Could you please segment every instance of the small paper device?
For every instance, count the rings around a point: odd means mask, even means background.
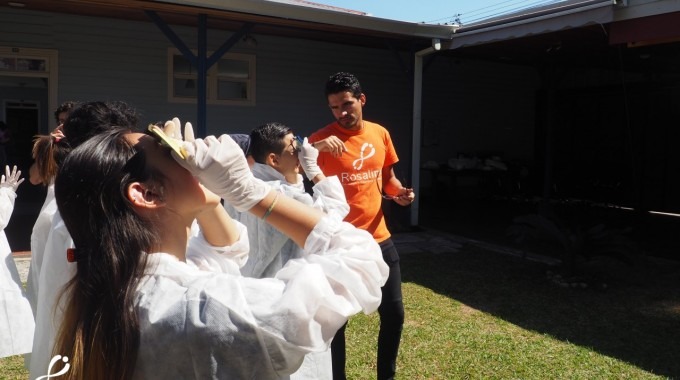
[[[304,139],[300,136],[294,136],[295,146],[295,153],[300,152],[304,142]]]
[[[186,153],[178,141],[167,136],[163,130],[158,126],[153,124],[149,124],[148,129],[150,133],[154,136],[158,138],[161,144],[168,147],[174,151],[177,155],[183,159],[186,159]]]

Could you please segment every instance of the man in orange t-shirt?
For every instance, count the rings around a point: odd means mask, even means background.
[[[382,301],[378,310],[381,322],[378,340],[377,375],[378,380],[395,378],[396,362],[404,318],[404,309],[402,300],[399,256],[391,239],[381,207],[383,199],[389,199],[404,207],[410,205],[416,197],[411,189],[405,188],[394,174],[393,165],[399,161],[389,133],[383,126],[362,119],[362,110],[367,100],[358,80],[352,74],[340,72],[330,77],[326,84],[325,92],[329,106],[336,121],[312,134],[308,139],[319,151],[318,164],[326,176],[336,175],[340,179],[351,211],[345,219],[356,227],[370,232],[381,247],[384,259],[390,268],[390,275],[382,290]],[[332,341],[331,347],[334,380],[345,380],[345,339],[343,326]]]

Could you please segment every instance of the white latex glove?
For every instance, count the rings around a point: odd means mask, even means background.
[[[209,136],[204,139],[196,139],[192,141],[184,141],[182,145],[186,155],[186,159],[181,159],[175,152],[171,153],[177,162],[188,170],[208,189],[223,198],[240,212],[247,211],[264,198],[271,190],[270,186],[253,176],[242,149],[226,134],[219,137]]]
[[[164,133],[170,137],[182,141],[194,141],[193,127],[190,122],[185,122],[184,135],[184,139],[182,136],[182,131],[181,124],[180,120],[176,117],[172,119],[165,122],[163,129]]]
[[[20,178],[22,172],[17,170],[17,165],[13,166],[11,173],[10,168],[8,164],[5,168],[5,173],[0,178],[0,187],[11,188],[15,193],[18,187],[24,180],[24,178]]]
[[[301,165],[308,179],[311,180],[318,175],[323,173],[319,167],[317,163],[319,152],[315,147],[308,143],[307,137],[305,137],[302,145],[298,153],[298,158]]]

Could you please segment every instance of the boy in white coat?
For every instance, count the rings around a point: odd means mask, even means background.
[[[325,212],[338,221],[342,221],[349,211],[349,206],[346,201],[344,191],[337,177],[325,177],[316,163],[318,151],[305,141],[301,142],[294,135],[292,129],[281,123],[268,123],[254,129],[250,135],[248,154],[254,162],[251,168],[255,178],[263,180],[274,189],[287,196]],[[239,213],[226,204],[228,212],[247,227],[250,246],[248,261],[240,270],[245,277],[264,278],[271,278],[290,261],[302,257],[304,251],[287,236],[263,220],[250,213]],[[332,372],[330,350],[323,352],[307,354],[300,369],[289,377],[294,380],[311,379],[319,380],[332,379]],[[299,173],[301,167],[314,185],[314,196],[305,191],[302,177]]]
[[[4,230],[8,224],[13,211],[17,188],[25,180],[20,178],[21,174],[15,165],[11,172],[8,165],[0,179],[0,321],[0,357],[12,356],[31,352],[33,339],[34,325],[33,315],[28,301],[23,291],[18,271],[11,254],[12,252],[8,243]]]

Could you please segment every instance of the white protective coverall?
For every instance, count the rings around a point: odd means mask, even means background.
[[[273,277],[285,264],[288,260],[301,257],[304,251],[287,236],[274,227],[257,217],[249,213],[240,213],[225,202],[225,207],[231,216],[245,225],[248,230],[250,245],[250,250],[246,264],[241,268],[241,272],[245,277],[262,278]],[[272,188],[291,198],[321,210],[340,221],[348,214],[349,209],[342,186],[336,176],[328,177],[314,185],[314,193],[313,197],[305,191],[302,176],[298,174],[298,182],[294,184],[288,183],[282,174],[269,165],[256,163],[252,167],[253,175],[269,184]],[[332,380],[332,357],[329,349],[323,352],[317,352],[306,355],[304,361],[299,370],[290,376],[290,380]]]
[[[59,327],[63,318],[63,312],[65,305],[65,297],[59,298],[64,287],[67,283],[76,273],[76,263],[69,263],[66,258],[66,250],[73,247],[73,242],[58,210],[54,215],[47,239],[43,261],[43,268],[50,268],[41,272],[39,283],[38,306],[35,321],[35,335],[33,339],[33,351],[30,358],[30,380],[47,375],[50,361],[53,355],[52,350]],[[189,240],[187,251],[187,261],[202,270],[221,271],[237,273],[239,269],[246,261],[249,248],[247,236],[247,232],[242,224],[237,223],[242,240],[228,247],[213,247],[207,243],[194,222],[192,233],[193,238]],[[219,255],[228,256],[228,259],[220,258]],[[55,307],[58,299],[59,306]]]
[[[63,298],[59,308],[55,310],[55,304],[64,286],[73,276],[76,270],[76,264],[67,262],[66,250],[73,246],[72,240],[64,224],[58,211],[54,215],[45,245],[42,267],[39,277],[37,311],[35,317],[35,333],[33,343],[33,349],[30,359],[30,380],[38,377],[47,375],[55,337],[62,318],[64,303]]]
[[[0,357],[12,356],[31,352],[34,329],[34,322],[29,302],[22,289],[20,277],[9,245],[4,230],[8,224],[13,211],[16,194],[11,187],[0,187],[0,311]]]
[[[225,208],[232,217],[245,225],[248,230],[250,249],[247,261],[240,271],[244,276],[258,278],[273,277],[278,270],[282,268],[289,259],[300,257],[303,249],[297,245],[287,236],[274,227],[257,217],[247,212],[240,213],[225,202]],[[293,199],[323,211],[338,220],[342,221],[349,211],[343,189],[337,177],[328,177],[314,186],[314,193],[313,197],[305,191],[301,175],[297,184],[288,183],[281,174],[269,165],[255,163],[252,168],[253,175],[269,184],[272,188]]]
[[[154,265],[139,290],[136,303],[140,322],[141,340],[135,379],[280,379],[297,370],[306,353],[325,351],[337,330],[346,322],[348,317],[362,311],[370,314],[380,305],[381,291],[389,270],[382,258],[380,248],[368,233],[326,215],[316,226],[305,242],[303,258],[290,260],[272,279],[254,279],[241,276],[237,273],[204,271],[162,253],[149,256]]]
[[[54,192],[54,184],[50,184],[47,188],[46,198],[36,220],[32,231],[30,243],[31,245],[31,262],[27,282],[27,294],[34,316],[37,311],[40,271],[41,271],[46,242],[50,231],[52,219],[57,211],[57,207]]]

